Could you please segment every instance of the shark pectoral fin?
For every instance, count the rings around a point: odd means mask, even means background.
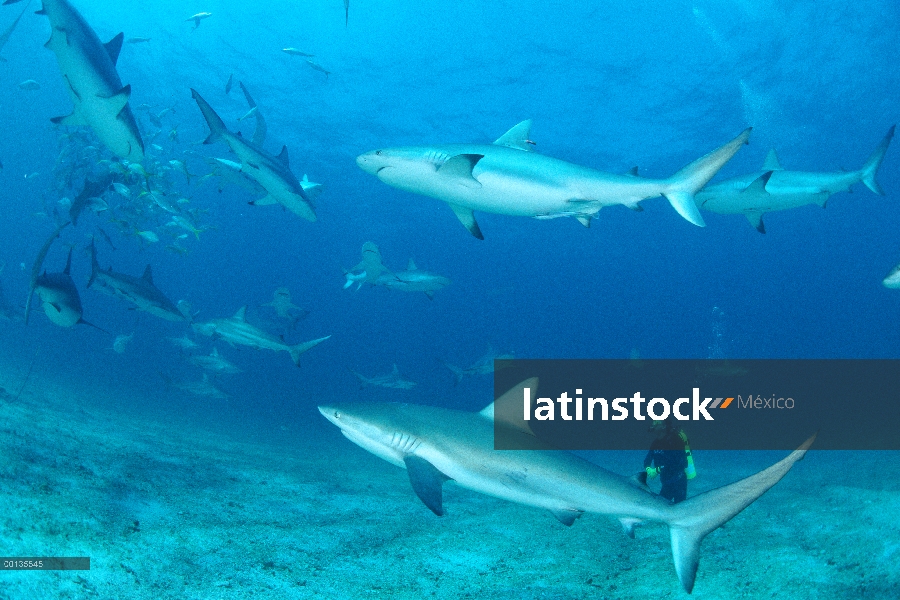
[[[589,215],[579,215],[575,217],[578,222],[582,224],[585,228],[590,228],[591,216]]]
[[[764,224],[762,219],[763,213],[754,211],[745,213],[748,220],[753,227],[759,232],[764,234],[766,233]]]
[[[449,204],[449,205],[459,220],[463,225],[472,235],[478,239],[483,240],[484,238],[479,226],[474,216],[472,209],[453,204]]]
[[[741,191],[741,194],[749,193],[750,194],[768,194],[766,186],[773,173],[771,170],[764,173],[750,183],[745,189]]]
[[[561,509],[557,510],[553,509],[549,509],[549,511],[559,522],[568,527],[572,525],[583,513],[583,511],[572,509]]]
[[[434,292],[432,291],[424,291],[425,295],[431,300],[433,300],[434,296]]]
[[[285,167],[289,168],[289,158],[288,151],[286,145],[284,145],[280,153],[277,157],[279,160]]]
[[[475,165],[485,156],[481,154],[459,154],[451,158],[438,168],[438,173],[445,177],[451,178],[456,183],[468,188],[479,188],[483,185],[474,177],[472,172]]]
[[[272,195],[269,195],[257,200],[248,203],[255,206],[262,206],[273,205],[278,203],[276,199]]]
[[[425,459],[414,455],[408,455],[404,460],[413,489],[422,502],[437,516],[443,516],[442,499],[442,486],[444,482],[450,479]]]
[[[693,224],[701,227],[705,227],[705,222],[696,204],[693,194],[685,191],[675,191],[664,194],[674,209],[685,219]]]
[[[530,128],[532,124],[532,120],[527,120],[521,122],[513,127],[497,140],[492,143],[498,145],[530,152],[534,150],[535,143],[530,140]]]
[[[127,104],[131,93],[131,85],[126,85],[113,95],[104,97],[105,96],[98,96],[104,99],[106,107],[110,114],[119,115]]]
[[[624,532],[629,538],[634,539],[635,535],[634,531],[636,526],[641,526],[645,523],[641,519],[630,517],[623,517],[619,519]]]
[[[76,108],[70,115],[56,117],[49,119],[55,124],[75,127],[82,126],[88,126],[87,122]]]

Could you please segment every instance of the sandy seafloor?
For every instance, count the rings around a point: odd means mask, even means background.
[[[91,556],[90,572],[0,571],[0,599],[49,598],[685,598],[674,573],[666,530],[660,525],[643,527],[631,541],[612,518],[587,514],[568,529],[546,513],[445,485],[445,518],[434,517],[414,496],[405,472],[352,445],[319,416],[272,423],[271,431],[219,427],[215,420],[141,410],[141,399],[102,390],[102,383],[53,381],[37,366],[20,398],[14,401],[28,364],[19,359],[0,368],[0,372],[0,556]],[[812,452],[769,493],[705,540],[693,598],[900,598],[900,484],[896,471],[897,453]],[[696,453],[700,477],[692,483],[691,494],[743,477],[773,462],[785,453]],[[622,474],[632,470],[640,454],[594,454],[603,465]],[[215,415],[217,400],[202,399],[197,414]]]

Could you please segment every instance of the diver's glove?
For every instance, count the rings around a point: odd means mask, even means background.
[[[649,467],[649,466],[645,468],[647,475],[647,479],[651,479],[657,476],[660,472],[660,467]]]

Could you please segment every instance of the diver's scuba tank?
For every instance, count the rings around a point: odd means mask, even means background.
[[[685,473],[688,480],[695,478],[697,474],[695,467],[694,462],[686,433],[682,429],[678,434],[684,445],[687,462],[687,466],[685,469]]]

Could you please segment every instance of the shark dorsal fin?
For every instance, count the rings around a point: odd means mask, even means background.
[[[395,375],[399,375],[399,370],[396,364],[393,364],[392,374]]]
[[[285,144],[277,157],[284,166],[289,168],[289,159],[288,150]]]
[[[153,285],[152,269],[149,263],[146,267],[144,272],[142,276],[142,279],[149,284]]]
[[[240,321],[246,321],[246,312],[247,306],[245,305],[240,308],[235,314],[233,318]]]
[[[633,166],[626,174],[627,176],[638,177],[639,175],[639,171],[638,166]]]
[[[417,266],[412,258],[410,258],[408,262],[407,269],[407,271],[415,271],[417,270]]]
[[[762,167],[762,171],[783,170],[783,167],[781,166],[775,149],[774,148],[769,151]]]
[[[123,43],[124,36],[123,32],[121,32],[108,42],[104,44],[104,46],[112,61],[113,65],[116,65]]]
[[[513,127],[493,143],[496,145],[500,145],[529,152],[533,151],[534,143],[529,139],[532,120],[525,120]]]
[[[521,408],[524,389],[530,388],[532,401],[535,396],[539,381],[537,377],[533,377],[521,382],[506,392],[502,396],[479,412],[480,415],[495,422],[500,423],[530,435],[535,435],[528,424],[522,420]],[[499,402],[502,412],[497,412],[495,408]]]

